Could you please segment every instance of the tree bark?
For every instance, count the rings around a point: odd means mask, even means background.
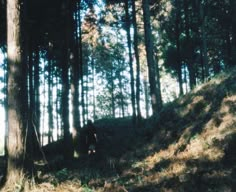
[[[194,64],[195,65],[193,57],[194,53],[193,45],[193,41],[191,37],[190,36],[191,29],[190,28],[189,11],[189,1],[185,0],[184,1],[184,10],[185,26],[186,40],[188,44],[188,48],[190,52],[189,56],[187,58],[187,68],[188,66],[189,75],[190,89],[193,89],[196,85],[196,81],[195,68]]]
[[[175,0],[176,10],[175,28],[176,47],[177,51],[177,71],[178,75],[179,91],[179,95],[183,95],[183,88],[182,71],[182,63],[180,47],[180,7],[179,5],[180,1],[176,0]]]
[[[92,102],[93,104],[92,103],[93,107],[93,119],[96,120],[97,119],[96,114],[96,98],[95,83],[95,72],[96,74],[95,67],[95,62],[93,57],[92,60],[92,64],[91,62],[92,66],[92,72],[93,76],[92,74],[93,78],[92,76],[93,91],[92,101],[93,100]]]
[[[20,180],[24,177],[32,173],[32,161],[30,161],[31,153],[29,143],[30,145],[28,134],[29,132],[27,124],[28,118],[27,113],[28,109],[27,88],[27,66],[26,62],[24,38],[26,34],[25,33],[23,24],[24,14],[24,9],[25,3],[19,0],[8,0],[7,3],[7,38],[8,72],[8,127],[9,131],[8,133],[7,152],[8,156],[7,177],[7,184],[11,185]]]
[[[202,48],[203,63],[204,69],[204,79],[207,80],[208,80],[209,74],[208,58],[207,53],[207,44],[206,31],[205,26],[206,28],[207,18],[204,12],[204,6],[202,1],[200,1],[200,14],[201,28],[201,32]]]
[[[83,124],[84,126],[86,122],[85,121],[85,108],[84,89],[83,84],[84,86],[83,71],[83,57],[82,40],[82,35],[81,18],[81,13],[80,8],[81,4],[81,0],[79,0],[78,5],[78,20],[79,36],[79,42],[78,40],[79,44],[79,77],[81,82],[80,86],[81,84],[81,92],[80,96],[81,100],[81,108],[82,106],[81,115]]]
[[[232,50],[231,48],[232,54],[232,61],[231,61],[233,66],[235,66],[236,64],[236,4],[235,0],[230,0],[230,5],[231,9],[230,14],[232,15],[230,15],[232,19],[232,24],[231,28],[232,38],[231,43],[232,41]]]
[[[73,149],[71,141],[70,133],[69,116],[69,54],[70,56],[69,49],[70,29],[69,20],[70,22],[69,6],[69,2],[65,2],[65,8],[64,12],[65,16],[65,33],[62,50],[63,55],[62,56],[62,96],[61,100],[62,112],[62,123],[64,138],[64,159],[71,159],[73,155]]]
[[[48,102],[47,106],[48,118],[48,143],[54,142],[53,141],[53,99],[52,95],[53,79],[53,71],[52,73],[53,66],[52,68],[53,62],[52,64],[51,49],[49,44],[48,57],[48,88]]]
[[[40,136],[40,112],[41,114],[40,107],[40,90],[39,92],[40,85],[39,70],[40,72],[39,65],[39,50],[38,46],[33,47],[35,48],[34,65],[34,94],[35,100],[34,117],[34,128],[37,139],[38,140],[34,142],[35,144],[35,148],[38,149],[38,146],[41,145]],[[34,151],[36,151],[35,149]]]
[[[144,85],[144,89],[145,103],[146,117],[147,118],[149,118],[150,114],[149,116],[149,107],[148,92],[148,84],[147,77],[144,77],[143,83]]]
[[[154,114],[158,113],[161,109],[162,107],[162,103],[160,87],[158,86],[160,83],[156,82],[161,80],[157,76],[157,74],[159,71],[158,65],[155,63],[154,56],[154,48],[153,44],[151,26],[150,19],[149,0],[142,0],[143,13],[144,21],[145,42],[146,53],[147,57],[148,71],[149,80],[150,88],[151,101],[153,113]]]
[[[33,37],[33,32],[30,36],[29,34],[29,54],[28,52],[29,58],[28,64],[29,68],[28,70],[29,78],[28,76],[29,86],[29,114],[29,122],[28,124],[30,132],[32,143],[32,156],[39,154],[39,148],[40,142],[38,138],[39,132],[38,121],[37,117],[38,104],[39,104],[37,100],[37,92],[39,88],[39,78],[38,80],[35,76],[38,71],[37,70],[38,67],[39,69],[38,62],[36,64],[35,59],[39,60],[37,59],[38,55],[34,53],[34,47],[35,45]]]
[[[78,24],[77,25],[78,19],[78,13],[76,13],[76,17],[74,19],[73,17],[73,13],[77,11],[78,7],[77,6],[77,2],[72,1],[71,4],[72,4],[70,17],[71,21],[71,25],[72,30],[71,31],[72,41],[71,43],[73,47],[72,46],[72,51],[73,57],[71,61],[71,93],[72,113],[72,137],[74,150],[74,154],[78,155],[77,152],[79,133],[79,131],[81,127],[80,121],[79,102],[79,49],[78,34],[77,30]]]
[[[133,64],[132,57],[131,42],[130,25],[129,5],[129,0],[125,0],[125,6],[126,22],[126,26],[127,40],[128,48],[129,60],[130,74],[130,78],[131,94],[132,112],[133,124],[135,128],[136,125],[136,115],[135,98],[134,80]]]
[[[121,97],[120,95],[120,104],[122,117],[126,116],[125,115],[124,102],[123,86],[122,79],[122,74],[120,73],[122,73],[120,70],[119,75],[119,79],[118,77],[119,83],[118,84]],[[119,62],[119,64],[123,64],[123,62]]]
[[[142,113],[141,115],[140,102],[140,69],[140,61],[139,56],[138,43],[138,30],[137,25],[136,12],[136,8],[135,1],[132,1],[132,16],[133,20],[134,36],[133,45],[134,43],[134,49],[136,64],[136,96],[137,114],[137,126],[141,125],[140,124]]]

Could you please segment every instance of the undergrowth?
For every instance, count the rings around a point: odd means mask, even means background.
[[[36,192],[50,191],[91,192],[149,192],[186,192],[232,192],[236,191],[236,154],[235,150],[236,144],[236,88],[235,84],[236,80],[236,68],[231,73],[223,74],[171,103],[166,104],[160,114],[147,120],[143,120],[142,127],[135,133],[132,131],[130,119],[112,120],[108,120],[97,122],[100,128],[100,148],[96,157],[90,158],[84,155],[75,160],[68,166],[64,166],[56,170],[52,170],[48,172],[38,172],[39,181],[32,186],[29,191]]]

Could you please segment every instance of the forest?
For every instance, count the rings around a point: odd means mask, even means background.
[[[79,191],[83,192],[102,191],[106,192],[175,191],[236,191],[236,154],[232,149],[236,147],[236,116],[236,90],[235,85],[236,75],[236,1],[231,0],[71,0],[0,0],[0,112],[0,191],[39,191]],[[90,121],[95,131],[96,147],[88,144]],[[94,150],[94,154],[90,156],[90,150]]]

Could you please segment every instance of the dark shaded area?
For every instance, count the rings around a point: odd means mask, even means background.
[[[167,168],[168,168],[169,164],[170,166],[171,161],[169,160],[162,160],[162,161],[155,165],[155,168],[154,166],[153,171],[158,172],[159,172]]]
[[[175,153],[175,155],[186,150],[187,146],[192,139],[196,138],[202,133],[203,129],[210,120],[213,122],[214,126],[219,127],[223,121],[223,117],[228,114],[220,113],[223,101],[227,96],[231,96],[236,94],[235,82],[236,78],[232,75],[225,79],[220,84],[214,83],[204,85],[199,91],[187,95],[166,106],[156,121],[155,128],[157,134],[155,138],[155,142],[158,143],[159,150],[167,149],[170,144],[173,144],[180,139],[180,137],[184,138],[185,140]],[[224,157],[216,162],[208,161],[204,159],[200,160],[189,159],[186,163],[186,172],[177,177],[167,178],[163,181],[157,181],[158,184],[154,185],[152,184],[145,186],[135,188],[130,191],[164,191],[169,189],[175,191],[188,191],[192,192],[203,191],[235,191],[236,180],[235,173],[235,168],[236,156],[235,152],[236,142],[235,131],[232,130],[234,134],[230,134],[222,140],[214,139],[213,146],[214,146],[224,150]],[[153,173],[165,171],[173,163],[168,159],[164,159],[157,163],[151,171]],[[229,108],[228,112],[235,116],[235,102],[228,101],[224,103]],[[185,115],[178,114],[176,111],[189,108]],[[190,134],[184,135],[185,129],[191,127]],[[150,151],[147,156],[152,154],[155,151]],[[205,109],[207,106],[209,108],[206,113]],[[234,130],[234,124],[230,125]],[[201,99],[196,100],[197,96]]]
[[[4,156],[0,156],[0,186],[2,186],[3,185],[5,181],[5,177],[7,165],[6,158]]]
[[[3,45],[6,45],[6,2],[7,1],[4,0],[0,1],[0,35],[1,33],[0,38],[0,46],[1,48],[5,46]]]
[[[44,162],[39,158],[44,163],[36,163],[35,167],[37,171],[41,171],[44,177],[38,177],[38,182],[42,183],[50,181],[49,173],[54,175],[53,182],[60,183],[67,181],[76,180],[80,181],[82,186],[86,185],[91,189],[102,188],[106,191],[129,191],[133,192],[158,191],[186,191],[190,192],[205,191],[235,191],[236,187],[236,156],[235,152],[236,142],[236,133],[233,131],[222,139],[214,139],[210,147],[215,147],[223,150],[224,154],[222,158],[215,161],[208,160],[203,157],[196,159],[180,159],[164,158],[157,162],[151,170],[146,169],[149,165],[134,166],[137,162],[142,162],[145,158],[150,157],[159,151],[164,150],[178,142],[182,138],[183,140],[182,145],[174,152],[173,156],[177,156],[180,152],[185,152],[188,144],[204,131],[206,125],[210,120],[216,128],[220,127],[226,114],[220,112],[223,101],[230,114],[235,115],[236,104],[230,101],[225,101],[226,95],[231,96],[236,94],[236,88],[233,83],[236,79],[234,75],[223,80],[221,84],[207,84],[201,89],[171,103],[166,105],[158,117],[153,117],[148,120],[143,120],[140,131],[134,131],[131,118],[109,119],[102,119],[94,122],[98,137],[97,153],[92,156],[88,156],[85,142],[86,128],[81,128],[80,133],[78,151],[80,155],[78,159],[64,160],[63,155],[63,141],[59,141],[43,147],[43,149],[47,162]],[[175,174],[159,179],[155,178],[156,174],[166,172],[172,165],[177,162],[184,164],[187,169],[180,174]],[[232,129],[235,123],[232,122]],[[179,111],[184,111],[184,113],[179,113]],[[186,133],[186,129],[190,130]]]
[[[231,167],[235,166],[236,158],[236,133],[227,137],[228,142],[225,148],[225,155],[223,159],[223,162],[226,167]],[[236,180],[236,177],[235,178]]]

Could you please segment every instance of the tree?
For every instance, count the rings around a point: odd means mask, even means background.
[[[64,39],[61,49],[62,47],[62,60],[61,65],[62,93],[61,99],[62,107],[62,123],[64,138],[64,157],[65,159],[69,159],[71,158],[73,154],[73,150],[72,146],[70,142],[71,141],[70,136],[69,113],[69,71],[70,45],[71,25],[70,21],[72,14],[69,10],[71,10],[70,2],[65,2],[64,7],[63,13],[65,17],[65,26],[66,26],[64,30]]]
[[[39,119],[40,114],[39,97],[39,66],[38,59],[39,61],[38,49],[35,48],[35,44],[34,33],[30,33],[30,35],[28,35],[29,43],[28,56],[29,54],[28,61],[28,69],[29,95],[29,118],[28,116],[29,121],[28,125],[30,130],[32,130],[31,135],[33,156],[37,154],[39,154],[39,147],[40,143],[39,138],[40,138],[39,123],[40,117]]]
[[[159,69],[157,64],[155,63],[154,56],[154,50],[152,36],[151,26],[150,19],[149,0],[144,0],[142,1],[143,13],[144,21],[145,41],[145,45],[147,58],[148,70],[149,79],[150,89],[151,102],[152,106],[153,114],[154,114],[158,113],[161,109],[162,105],[161,93],[160,88]]]
[[[201,29],[201,33],[202,47],[201,45],[202,49],[202,57],[204,72],[204,78],[208,79],[209,73],[208,59],[207,52],[207,46],[206,29],[207,17],[204,12],[204,6],[202,1],[199,2],[200,12]]]
[[[185,32],[186,38],[187,50],[189,50],[188,54],[186,58],[186,61],[189,73],[190,88],[193,89],[196,85],[195,68],[195,64],[193,59],[194,53],[194,45],[193,38],[191,34],[193,33],[191,27],[191,22],[189,8],[189,1],[185,0],[184,1],[184,16]]]
[[[230,14],[232,15],[230,15],[232,19],[231,27],[232,39],[232,63],[235,67],[236,63],[236,2],[234,0],[230,0],[230,5],[231,9]]]
[[[8,135],[7,154],[8,158],[7,173],[7,184],[10,186],[17,181],[21,180],[25,176],[32,174],[32,163],[30,160],[31,153],[30,146],[30,141],[28,136],[29,132],[27,125],[28,116],[27,115],[28,108],[27,91],[27,70],[24,70],[27,68],[25,51],[25,44],[24,37],[26,37],[25,28],[23,22],[25,14],[24,13],[25,3],[20,0],[9,0],[7,4],[7,41],[8,71]]]
[[[179,85],[179,92],[181,96],[183,93],[183,89],[182,72],[182,63],[180,47],[180,21],[181,19],[180,10],[181,12],[180,8],[179,3],[180,5],[180,1],[176,0],[175,0],[176,10],[175,28],[175,35],[177,56],[176,61],[177,59],[177,67],[176,67],[177,69]]]
[[[79,40],[78,38],[79,44],[79,63],[80,63],[78,71],[79,71],[79,77],[81,81],[81,93],[80,95],[81,99],[82,115],[82,121],[84,125],[85,123],[85,109],[84,88],[83,83],[84,85],[83,81],[84,83],[83,76],[83,55],[82,38],[82,30],[81,7],[81,0],[78,3],[78,20]]]
[[[138,42],[139,44],[138,37],[138,31],[136,15],[136,8],[135,1],[132,1],[132,21],[133,25],[134,31],[133,39],[134,37],[133,43],[135,56],[136,64],[136,74],[137,72],[136,79],[136,95],[137,113],[137,124],[138,126],[140,125],[140,121],[142,114],[141,116],[140,101],[140,61],[139,57]]]
[[[132,111],[133,124],[135,128],[136,124],[136,115],[135,98],[134,80],[133,63],[132,55],[131,44],[131,37],[130,28],[131,24],[129,10],[129,0],[125,0],[125,17],[126,25],[127,41],[128,49],[129,61],[130,73],[131,91],[131,99],[133,113]]]
[[[73,119],[72,122],[72,137],[74,145],[74,151],[76,152],[77,147],[79,130],[81,127],[80,119],[79,102],[79,66],[82,65],[79,61],[79,48],[78,29],[78,20],[79,18],[77,8],[78,10],[78,3],[76,2],[74,3],[72,3],[73,12],[77,12],[75,14],[75,19],[72,20],[72,29],[73,35],[72,40],[73,38],[72,45],[73,45],[72,49],[73,53],[73,57],[71,65],[71,86],[72,114]]]
[[[6,45],[6,1],[4,0],[0,2],[0,47],[2,47]]]
[[[54,127],[53,120],[53,100],[52,96],[53,78],[53,65],[52,50],[52,46],[53,46],[50,41],[49,43],[48,54],[48,84],[48,102],[47,106],[48,116],[48,129],[49,127],[48,134],[48,143],[54,142],[53,141],[53,125]]]

